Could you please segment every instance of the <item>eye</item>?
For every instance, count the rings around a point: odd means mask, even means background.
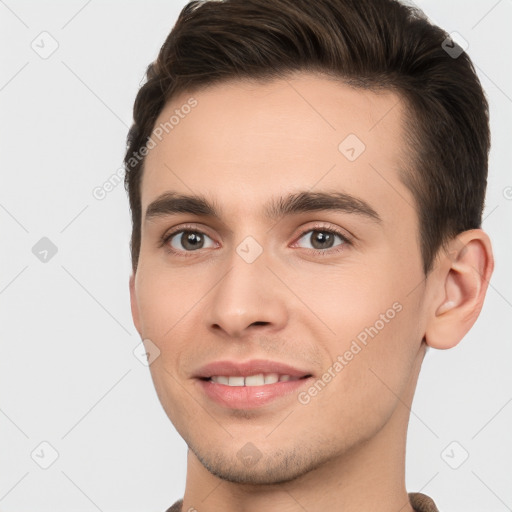
[[[307,230],[302,234],[297,243],[304,238],[306,241],[306,248],[314,250],[318,253],[327,251],[330,249],[341,250],[343,245],[350,243],[348,239],[344,235],[337,231],[332,229],[318,228]],[[335,245],[336,239],[337,239],[341,242]]]
[[[163,235],[159,244],[161,247],[165,247],[166,251],[178,256],[193,256],[195,251],[202,249],[214,248],[219,246],[207,234],[193,227],[181,226],[181,228],[169,233]],[[322,255],[326,255],[338,252],[344,249],[345,245],[350,245],[351,241],[341,232],[333,228],[326,228],[322,226],[315,226],[314,228],[303,232],[298,240],[292,247],[298,246],[313,251],[314,254]],[[301,245],[301,240],[305,240],[305,245]]]
[[[211,238],[203,232],[194,230],[182,230],[168,234],[164,239],[164,243],[168,245],[171,252],[190,252],[201,249],[215,247],[215,244]]]

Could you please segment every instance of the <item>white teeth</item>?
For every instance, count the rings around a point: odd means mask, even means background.
[[[229,379],[228,385],[231,386],[244,386],[244,377],[242,376],[230,376]]]
[[[279,381],[279,375],[276,373],[271,373],[273,374],[269,374],[265,375],[264,382],[266,384],[271,384],[275,383]]]
[[[260,386],[268,384],[273,384],[278,382],[282,382],[299,380],[299,377],[293,377],[289,375],[280,375],[276,373],[264,374],[261,373],[245,377],[239,376],[212,376],[210,381],[220,384],[232,386]]]
[[[245,386],[260,386],[265,384],[264,374],[256,374],[258,375],[248,376],[245,379]]]

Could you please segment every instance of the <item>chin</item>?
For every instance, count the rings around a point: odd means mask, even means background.
[[[282,450],[278,450],[271,456],[262,454],[257,460],[245,461],[238,453],[229,454],[225,451],[220,453],[213,453],[207,448],[203,451],[198,450],[190,444],[187,443],[190,449],[205,468],[213,475],[223,480],[238,484],[257,485],[271,485],[280,484],[292,481],[310,472],[324,462],[318,458],[311,457],[309,453],[304,453],[300,447],[287,453]]]

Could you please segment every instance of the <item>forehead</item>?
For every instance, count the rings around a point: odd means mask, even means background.
[[[333,189],[382,202],[398,195],[411,196],[399,180],[398,173],[404,159],[403,114],[404,110],[401,98],[393,92],[356,89],[338,81],[309,74],[302,74],[266,83],[233,81],[218,84],[193,93],[182,93],[167,104],[156,121],[152,137],[153,146],[146,157],[141,191],[142,211],[159,195],[168,190],[189,194],[200,194],[209,196],[229,210],[230,205],[236,206],[237,212],[251,214],[270,197],[301,190]]]

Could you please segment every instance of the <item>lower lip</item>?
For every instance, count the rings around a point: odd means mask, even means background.
[[[308,377],[293,381],[287,381],[259,386],[230,386],[209,381],[198,379],[198,381],[203,390],[210,399],[223,406],[236,409],[252,409],[269,403],[277,398],[289,395],[300,388],[310,383],[312,377]]]

